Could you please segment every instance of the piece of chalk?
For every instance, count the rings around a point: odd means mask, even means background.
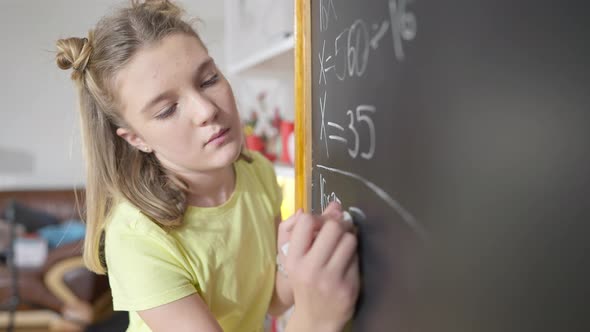
[[[343,211],[343,221],[350,223],[353,223],[353,218],[349,212],[345,211]]]

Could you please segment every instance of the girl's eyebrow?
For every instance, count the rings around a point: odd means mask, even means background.
[[[141,110],[140,113],[144,113],[145,112],[155,105],[164,100],[170,97],[173,93],[172,91],[165,91],[149,101]],[[198,77],[203,70],[208,67],[211,66],[214,62],[213,58],[209,57],[206,58],[206,59],[199,64],[196,71],[195,72],[195,76]]]
[[[162,101],[172,96],[173,92],[171,91],[165,91],[154,98],[150,101],[141,109],[140,113],[143,113],[147,111],[152,107]]]
[[[198,75],[199,74],[206,68],[211,66],[214,62],[213,58],[209,57],[206,58],[206,59],[199,64],[195,73],[196,74]]]

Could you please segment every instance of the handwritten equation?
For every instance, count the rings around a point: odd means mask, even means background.
[[[316,80],[318,89],[315,102],[319,102],[316,106],[320,113],[319,133],[320,151],[329,161],[331,148],[338,147],[339,151],[344,147],[351,159],[370,161],[379,153],[377,139],[378,125],[374,119],[379,111],[376,105],[369,100],[365,100],[352,105],[337,108],[332,105],[340,104],[335,98],[343,98],[330,91],[330,87],[338,82],[356,80],[361,83],[371,65],[371,54],[385,52],[392,55],[392,62],[402,62],[406,57],[406,46],[417,38],[417,17],[410,7],[414,0],[382,0],[384,18],[374,22],[361,18],[354,18],[348,23],[343,21],[343,17],[339,16],[338,7],[342,3],[334,0],[319,0],[319,42],[313,58],[316,63],[317,76]],[[316,164],[316,169],[319,174],[320,196],[320,204],[322,211],[333,201],[342,203],[338,193],[328,189],[328,183],[323,173],[328,172],[334,175],[346,177],[361,183],[400,215],[407,225],[422,237],[426,234],[417,221],[403,206],[384,190],[364,177],[345,170],[324,165]],[[356,219],[364,220],[365,214],[360,208],[352,206],[347,208]],[[326,35],[335,36],[328,39]]]
[[[372,159],[375,152],[376,140],[375,126],[371,116],[376,112],[375,106],[369,105],[360,105],[356,107],[355,112],[348,110],[347,115],[350,120],[346,128],[336,122],[325,121],[325,112],[326,108],[327,92],[324,92],[324,96],[320,98],[321,125],[320,126],[320,140],[324,140],[327,157],[329,157],[328,140],[339,142],[345,144],[348,148],[349,156],[356,159],[360,152],[360,156],[365,159]],[[361,138],[356,128],[361,125],[368,126],[369,132],[369,136],[367,140],[368,144],[364,144],[364,151],[360,150],[361,144]],[[345,136],[348,131],[352,134],[352,138],[350,142]],[[328,135],[327,130],[328,126],[333,134]]]
[[[405,57],[403,42],[408,42],[416,38],[417,28],[416,16],[406,8],[412,0],[388,0],[387,5],[388,19],[371,25],[361,19],[357,19],[349,26],[344,29],[331,41],[323,40],[321,49],[317,54],[319,73],[318,85],[323,86],[328,85],[329,80],[333,77],[340,81],[357,77],[363,77],[369,64],[370,53],[378,51],[381,40],[390,32],[396,60],[401,62]],[[344,123],[325,122],[328,100],[327,89],[319,98],[319,107],[321,115],[320,139],[323,143],[326,155],[329,159],[329,151],[331,142],[346,145],[351,159],[359,157],[369,160],[374,156],[376,147],[375,136],[375,126],[372,117],[377,111],[376,107],[369,103],[355,106],[355,109],[344,110],[349,118],[349,123]],[[328,31],[330,23],[338,20],[338,14],[333,0],[319,0],[320,32]],[[357,128],[362,125],[368,126],[368,139],[360,138]]]
[[[340,32],[334,40],[327,44],[325,39],[322,43],[322,50],[318,53],[319,67],[319,84],[328,84],[327,76],[330,72],[334,72],[334,76],[339,80],[344,80],[348,77],[362,77],[368,65],[370,52],[378,50],[381,40],[390,32],[396,59],[401,62],[405,58],[404,47],[404,42],[408,42],[416,38],[417,30],[417,23],[416,16],[407,10],[407,5],[414,0],[389,0],[387,9],[389,13],[388,19],[381,22],[376,22],[369,25],[364,19],[357,19],[351,25]],[[337,20],[338,16],[333,0],[320,0],[320,32],[329,30],[331,20]]]
[[[327,182],[325,178],[320,174],[320,185],[321,207],[321,211],[323,212],[331,202],[336,202],[342,205],[342,202],[335,192],[329,192],[327,188]],[[366,219],[366,215],[360,208],[353,206],[348,206],[347,210],[353,217],[356,223],[362,223]]]

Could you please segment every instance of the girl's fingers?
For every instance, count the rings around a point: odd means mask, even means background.
[[[310,248],[313,241],[314,233],[320,221],[309,214],[301,214],[295,223],[290,240],[289,246],[288,259],[297,259],[304,256]]]
[[[279,225],[280,231],[283,232],[291,233],[295,226],[299,217],[303,214],[303,210],[302,209],[298,209],[295,214],[285,220],[281,221]],[[322,222],[316,222],[315,225],[315,229],[314,227],[315,233],[313,234],[317,234],[317,232],[321,227]],[[313,217],[316,218],[318,217]]]
[[[330,270],[337,271],[340,275],[344,277],[348,272],[349,268],[358,255],[356,254],[357,244],[358,240],[357,240],[356,236],[350,233],[344,233],[327,264],[327,265]]]
[[[280,224],[281,229],[287,232],[291,232],[293,228],[295,225],[297,218],[300,214],[299,210],[298,209],[297,213],[291,216],[285,220],[283,220]]]
[[[335,220],[341,222],[342,227],[348,232],[356,232],[355,226],[354,224],[352,215],[347,211],[342,211],[341,205],[336,202],[331,202],[321,216],[326,219],[330,219]]]
[[[339,203],[335,202],[331,202],[324,211],[323,210],[322,216],[327,218],[329,219],[340,220],[342,217],[342,211],[341,206]]]
[[[329,220],[324,223],[322,228],[315,239],[309,253],[310,258],[313,260],[313,266],[317,267],[321,267],[327,264],[330,259],[334,254],[335,250],[339,244],[344,233],[342,228],[337,221],[333,221]]]
[[[360,283],[359,266],[359,258],[357,254],[354,254],[352,258],[349,265],[346,270],[344,276],[345,280],[346,280],[358,285]]]
[[[361,286],[361,281],[359,271],[359,260],[358,255],[354,255],[352,261],[345,274],[343,279],[344,283],[348,285],[350,292],[351,300],[356,301],[359,295]]]

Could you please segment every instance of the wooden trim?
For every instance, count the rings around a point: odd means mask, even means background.
[[[53,265],[47,272],[44,278],[45,285],[49,290],[65,304],[76,304],[83,301],[79,299],[65,283],[63,280],[64,275],[69,271],[80,268],[85,268],[82,256],[75,256],[64,260],[63,260]]]
[[[60,319],[61,317],[59,314],[51,310],[33,310],[29,311],[16,311],[14,318],[14,325],[17,331],[21,328],[47,328],[51,322]],[[4,329],[8,327],[10,319],[10,312],[0,312],[0,328]]]
[[[296,207],[301,208],[309,212],[311,208],[311,105],[311,7],[310,0],[296,0],[295,17],[295,97],[296,103],[295,107],[296,115],[295,123],[296,151],[295,165],[296,179]]]
[[[81,299],[68,287],[64,281],[65,274],[73,270],[82,268],[86,269],[82,256],[74,256],[60,261],[52,266],[45,275],[44,280],[46,287],[67,306],[80,309],[80,305],[89,310],[81,311],[88,316],[83,319],[88,319],[88,323],[102,320],[112,313],[112,296],[110,290],[103,293],[91,303],[85,301]],[[62,315],[67,316],[63,310]]]

